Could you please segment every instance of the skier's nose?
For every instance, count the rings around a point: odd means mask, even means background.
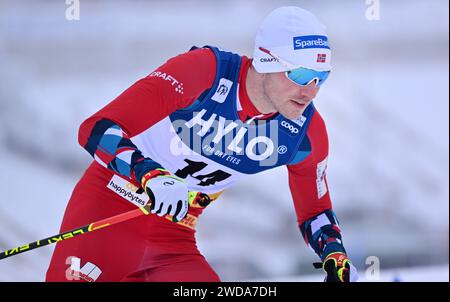
[[[314,81],[303,87],[299,87],[299,96],[301,99],[309,101],[313,99],[317,94],[320,88],[319,85],[318,87]]]

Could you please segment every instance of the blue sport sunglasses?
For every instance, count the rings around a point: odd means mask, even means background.
[[[287,78],[296,84],[302,86],[306,86],[310,84],[311,82],[315,81],[315,84],[318,86],[322,85],[328,77],[330,72],[331,71],[318,71],[311,69],[310,69],[302,67],[296,69],[288,71],[285,72]]]
[[[306,86],[315,80],[315,84],[318,86],[322,85],[328,77],[331,71],[318,71],[302,67],[297,67],[276,55],[271,52],[263,47],[259,47],[260,50],[268,54],[274,58],[280,63],[291,70],[285,72],[287,78],[296,84],[300,86]]]

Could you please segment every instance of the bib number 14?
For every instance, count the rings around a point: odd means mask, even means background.
[[[207,163],[194,161],[187,159],[183,160],[187,163],[187,166],[182,169],[177,170],[174,175],[184,179],[189,176],[197,179],[201,182],[197,185],[204,186],[209,186],[226,179],[232,175],[221,170],[217,170],[211,173],[207,174],[199,174],[195,176],[194,175],[207,167]]]

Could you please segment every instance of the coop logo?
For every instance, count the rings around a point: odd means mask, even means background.
[[[284,121],[281,122],[281,126],[284,128],[289,130],[291,134],[297,134],[299,133],[299,129],[290,123],[284,120]]]
[[[166,81],[170,82],[171,84],[174,88],[177,93],[184,94],[184,92],[183,83],[182,83],[177,80],[172,76],[164,72],[158,71],[154,71],[147,77],[156,77],[164,79]]]
[[[293,42],[294,50],[302,49],[317,48],[323,48],[330,49],[328,42],[328,38],[326,36],[316,35],[309,35],[307,36],[301,36],[293,37]]]

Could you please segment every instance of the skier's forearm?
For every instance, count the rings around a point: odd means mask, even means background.
[[[159,168],[162,168],[161,165],[149,158],[145,158],[137,147],[133,143],[119,125],[107,119],[99,119],[92,126],[93,121],[88,120],[80,126],[79,137],[79,141],[83,148],[85,148],[97,162],[118,174],[131,179],[139,183],[143,175],[149,171]]]
[[[300,225],[301,232],[306,242],[323,261],[329,254],[336,252],[346,253],[342,240],[342,236],[341,231],[338,225],[338,221],[333,211],[329,209],[309,219]]]

